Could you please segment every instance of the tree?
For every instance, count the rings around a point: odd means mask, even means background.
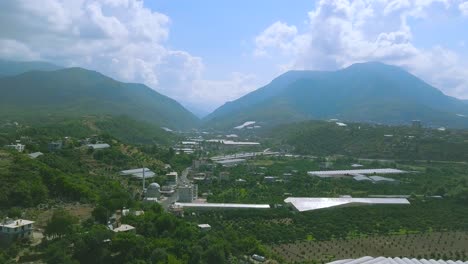
[[[224,250],[220,247],[216,245],[210,245],[208,249],[205,251],[204,255],[204,259],[206,263],[211,264],[221,264],[226,263],[226,258]]]
[[[51,219],[48,223],[45,229],[45,232],[46,236],[51,237],[62,237],[73,233],[73,226],[78,222],[76,218],[68,213],[67,211],[63,210],[55,210]]]
[[[74,260],[67,254],[66,243],[63,243],[63,241],[57,241],[57,242],[50,244],[47,248],[45,252],[45,257],[46,263],[51,264],[78,264],[79,262],[75,260]]]
[[[99,205],[93,210],[92,215],[94,217],[95,221],[101,224],[107,224],[108,220],[109,212],[106,208],[100,205]]]

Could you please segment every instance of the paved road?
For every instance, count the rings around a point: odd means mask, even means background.
[[[187,177],[191,169],[191,167],[189,167],[185,169],[181,174],[179,178],[179,183],[182,184],[189,184],[191,183]]]

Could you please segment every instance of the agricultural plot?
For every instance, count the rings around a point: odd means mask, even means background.
[[[468,260],[468,232],[434,232],[430,233],[401,235],[383,236],[373,236],[342,240],[320,241],[303,241],[287,244],[274,245],[271,249],[288,263],[296,263],[327,262],[335,260],[351,258],[358,258],[364,256],[408,257],[412,258],[464,260]]]

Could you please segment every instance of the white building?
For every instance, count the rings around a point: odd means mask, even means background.
[[[10,219],[5,219],[4,221],[0,223],[0,236],[4,237],[8,239],[25,238],[30,237],[32,233],[34,221],[27,220],[21,219],[16,220]]]
[[[331,177],[347,176],[351,176],[360,174],[364,175],[389,174],[400,174],[407,173],[406,171],[390,168],[383,168],[381,169],[365,169],[345,170],[341,170],[319,171],[310,171],[309,170],[308,175],[312,176],[316,176],[324,178]]]
[[[18,143],[14,144],[6,145],[5,147],[17,150],[19,152],[23,152],[25,148],[25,145]]]
[[[446,260],[438,259],[440,260],[431,259],[425,260],[427,259],[419,259],[411,258],[411,259],[404,257],[401,258],[397,257],[393,258],[389,257],[381,257],[383,256],[377,257],[366,256],[361,258],[355,259],[348,259],[333,261],[328,264],[358,264],[369,263],[392,264],[456,264],[468,264],[468,261],[452,260]]]
[[[174,172],[167,173],[166,175],[168,182],[169,185],[177,185],[178,183],[178,173],[174,171]]]
[[[136,231],[135,227],[131,226],[132,225],[123,224],[118,227],[113,229],[112,231],[117,232],[115,233],[122,232],[134,232]]]
[[[239,209],[271,209],[270,205],[266,204],[246,204],[224,203],[188,203],[178,202],[174,204],[174,205],[178,207],[195,210],[223,210],[234,209],[232,210]]]
[[[399,182],[395,180],[396,179],[390,178],[379,176],[369,176],[370,179],[375,183],[395,183]]]
[[[38,157],[43,155],[43,153],[41,152],[33,152],[35,153],[31,153],[27,155],[32,159],[36,159]]]
[[[106,143],[101,143],[97,144],[88,144],[87,147],[91,149],[96,150],[110,148],[110,145]]]
[[[294,197],[290,197],[286,199],[285,198],[284,202],[293,206],[297,211],[301,212],[321,209],[333,207],[338,207],[354,205],[408,205],[411,203],[405,198],[354,198],[350,197],[330,198],[310,198]]]
[[[211,230],[211,226],[208,224],[199,224],[198,227],[201,231],[207,231]]]
[[[156,176],[156,174],[149,169],[147,168],[139,168],[137,169],[133,169],[121,171],[120,174],[124,176],[131,176],[134,178],[139,179],[143,179],[143,175],[145,179],[152,178]]]
[[[186,203],[190,203],[197,199],[198,197],[198,186],[195,184],[189,184],[191,185],[187,185],[179,186],[178,191],[178,201],[181,202]]]
[[[246,159],[229,159],[225,160],[220,160],[214,162],[216,163],[226,167],[230,167],[233,166],[246,162]]]
[[[150,184],[147,189],[146,194],[145,196],[149,198],[159,198],[161,194],[160,189],[160,185],[158,183],[154,182]]]

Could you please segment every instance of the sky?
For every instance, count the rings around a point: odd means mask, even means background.
[[[304,0],[285,1],[275,0],[201,0],[197,1],[169,0],[1,0],[0,5],[0,58],[11,60],[44,60],[68,67],[77,66],[99,71],[120,81],[144,83],[155,90],[179,101],[190,110],[199,115],[207,114],[223,104],[267,84],[277,76],[289,70],[337,70],[358,62],[377,61],[400,66],[451,96],[468,99],[468,0],[324,0],[320,1]]]

